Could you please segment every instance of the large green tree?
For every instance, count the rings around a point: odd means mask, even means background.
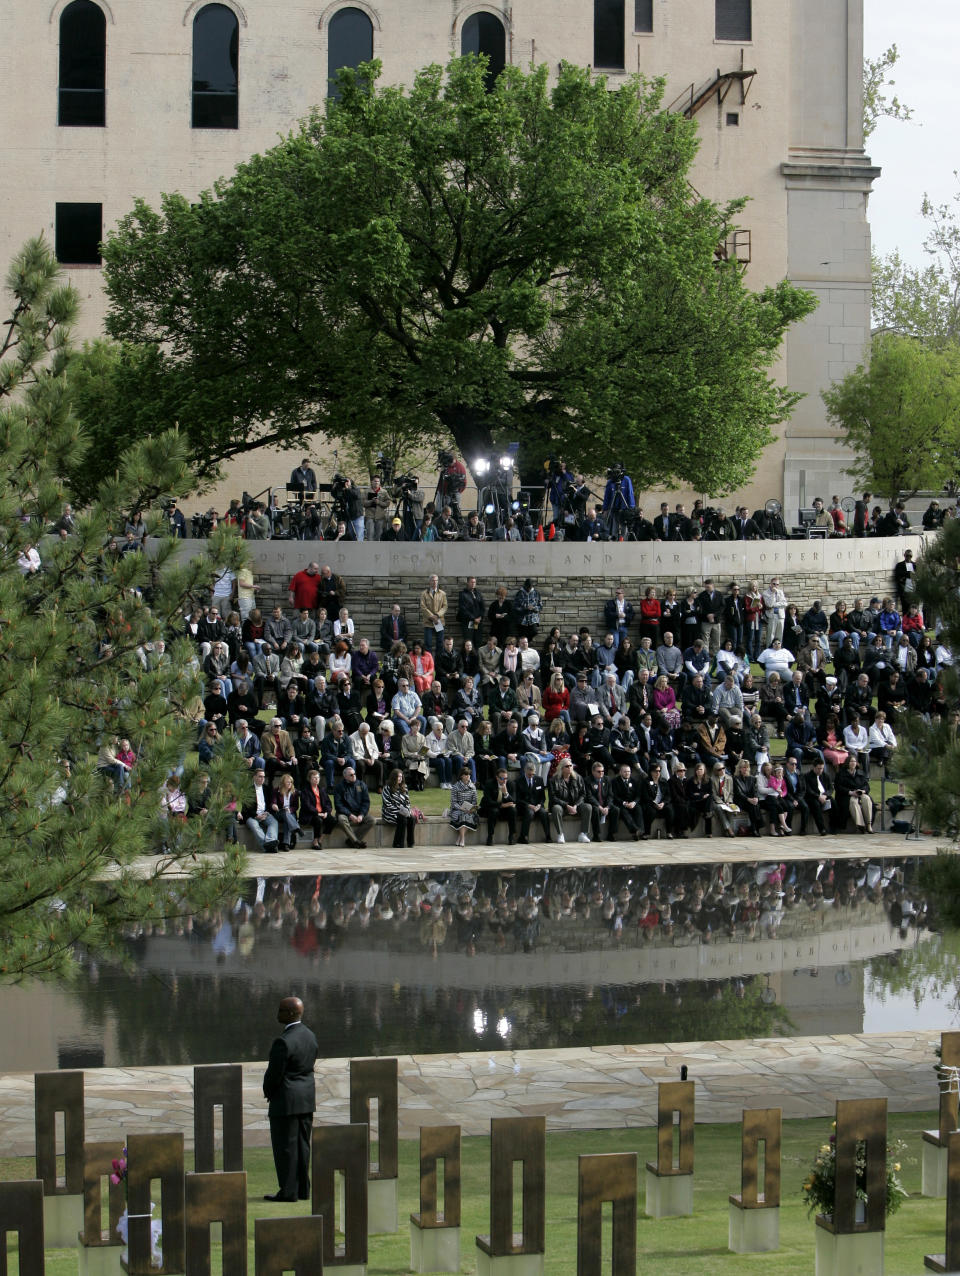
[[[552,85],[545,65],[527,74],[509,66],[488,92],[483,63],[469,57],[423,70],[408,89],[377,86],[377,64],[341,73],[339,98],[264,155],[255,156],[195,201],[167,194],[158,212],[139,201],[103,246],[111,335],[158,349],[165,409],[188,436],[201,470],[265,443],[292,445],[316,429],[376,446],[401,424],[427,440],[453,440],[468,460],[497,443],[518,438],[529,466],[556,448],[591,473],[621,459],[641,485],[675,480],[715,493],[744,483],[775,424],[787,417],[797,397],[770,377],[785,329],[814,308],[812,296],[783,282],[755,293],[746,288],[740,267],[717,252],[741,213],[742,201],[721,207],[696,195],[687,178],[697,145],[696,124],[661,109],[661,84],[634,79],[615,92],[585,71],[565,65]]]
[[[844,431],[843,442],[858,454],[850,469],[860,487],[880,492],[893,504],[901,493],[911,496],[922,490],[940,490],[948,480],[957,478],[960,463],[960,349],[953,345],[932,349],[914,339],[889,333],[873,338],[870,360],[822,393],[830,419]]]
[[[71,407],[66,375],[77,297],[61,280],[50,249],[41,239],[29,243],[13,262],[6,282],[13,299],[11,317],[0,326],[0,898],[0,979],[65,972],[73,967],[77,943],[93,954],[115,949],[125,928],[203,907],[233,887],[243,866],[239,854],[198,855],[212,848],[244,776],[235,750],[229,750],[210,767],[209,815],[171,826],[160,818],[160,794],[169,774],[183,764],[183,788],[199,798],[203,785],[191,747],[197,733],[188,716],[200,690],[192,645],[182,638],[157,646],[183,630],[182,611],[189,598],[206,593],[216,570],[242,561],[243,543],[226,533],[210,543],[208,557],[188,561],[178,556],[173,541],[162,541],[152,553],[105,554],[111,529],[122,531],[125,513],[180,491],[189,473],[186,443],[173,431],[137,444],[111,460],[108,475],[64,539],[48,534],[73,494],[62,478],[83,456],[87,441]],[[139,756],[129,789],[120,793],[96,765],[101,743],[127,736]],[[168,850],[145,869],[134,862],[165,844]]]

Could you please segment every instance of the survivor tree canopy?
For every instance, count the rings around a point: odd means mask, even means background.
[[[635,79],[614,93],[584,70],[565,65],[552,86],[544,65],[527,74],[508,66],[488,92],[483,63],[469,57],[423,70],[409,89],[377,86],[378,64],[340,73],[340,96],[265,155],[255,156],[193,204],[179,195],[164,196],[159,213],[139,201],[103,248],[113,337],[157,347],[149,366],[149,389],[189,438],[200,470],[266,443],[294,444],[317,429],[377,446],[399,422],[417,427],[425,440],[451,437],[468,460],[494,444],[518,438],[528,467],[556,449],[590,473],[623,460],[640,486],[676,480],[715,493],[744,483],[775,424],[787,417],[797,397],[769,376],[785,329],[814,309],[814,298],[785,281],[755,293],[745,287],[740,267],[718,254],[744,203],[721,206],[700,197],[686,179],[698,144],[696,124],[661,109],[662,84]]]

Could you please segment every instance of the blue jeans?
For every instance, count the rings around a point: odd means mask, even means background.
[[[245,827],[249,829],[262,847],[265,842],[276,842],[278,837],[278,826],[276,818],[271,814],[267,814],[262,823],[255,817],[245,821]]]
[[[860,634],[855,631],[849,631],[837,630],[833,636],[836,640],[838,651],[842,646],[843,642],[848,636],[851,640],[852,646],[854,650],[858,651],[860,646]]]
[[[424,630],[423,646],[426,651],[433,652],[442,646],[444,635],[444,630],[436,631],[433,626],[426,626]]]
[[[365,521],[362,515],[360,517],[350,520],[350,525],[354,532],[357,541],[361,543],[364,539],[365,529]]]

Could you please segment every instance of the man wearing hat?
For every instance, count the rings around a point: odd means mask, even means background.
[[[394,516],[391,520],[389,526],[382,532],[381,541],[405,541],[406,537],[403,532],[403,528],[402,519],[398,516]]]
[[[916,589],[915,563],[912,549],[906,549],[902,560],[897,563],[894,568],[894,582],[901,612],[906,612],[909,603],[915,601]]]

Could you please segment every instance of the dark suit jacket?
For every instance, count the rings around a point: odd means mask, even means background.
[[[268,1101],[268,1113],[271,1118],[308,1113],[315,1111],[315,1085],[313,1069],[318,1053],[318,1047],[315,1035],[300,1021],[286,1026],[284,1032],[273,1041],[270,1052],[268,1067],[263,1080],[263,1092]]]
[[[392,616],[388,614],[382,618],[380,627],[381,647],[384,651],[389,651],[396,640],[393,635]],[[407,642],[407,625],[405,617],[401,614],[398,618],[399,641]]]
[[[811,770],[803,774],[803,795],[811,805],[818,803],[819,795],[815,772]],[[833,791],[833,785],[825,770],[819,777],[827,797],[832,799]]]
[[[528,778],[525,773],[513,783],[514,793],[519,806],[536,805],[548,805],[548,799],[542,778],[536,773],[532,778],[532,787],[528,782]]]

